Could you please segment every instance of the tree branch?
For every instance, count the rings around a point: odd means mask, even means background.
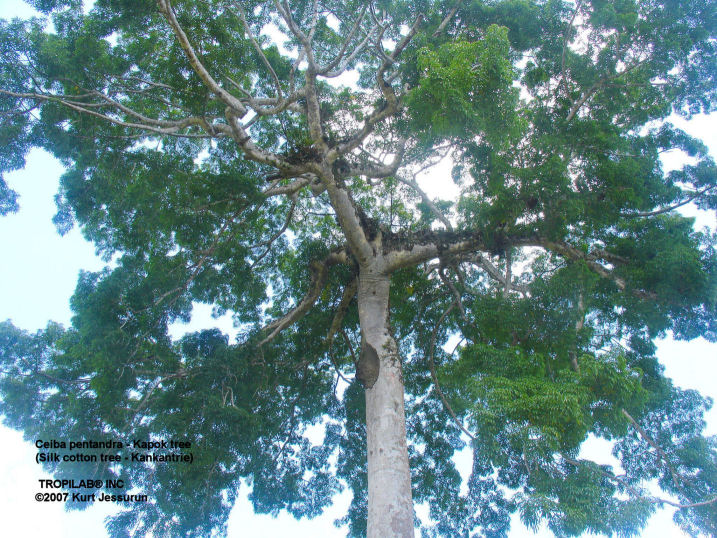
[[[281,99],[275,98],[258,98],[253,96],[244,90],[236,81],[225,75],[226,79],[246,95],[242,102],[246,102],[252,110],[254,110],[257,116],[264,116],[275,115],[287,110],[300,114],[306,111],[296,102],[305,95],[305,88],[303,87],[287,96]]]
[[[399,110],[399,104],[396,95],[391,85],[387,83],[384,77],[385,71],[394,63],[398,56],[409,43],[416,33],[420,24],[423,19],[423,15],[419,15],[415,20],[411,28],[407,34],[397,45],[391,54],[386,57],[376,73],[376,77],[377,85],[383,96],[386,102],[382,107],[374,110],[365,121],[363,127],[346,142],[331,150],[330,154],[333,161],[340,155],[345,154],[358,147],[373,130],[376,124],[393,115]],[[380,41],[383,32],[379,32],[378,45],[381,46]]]
[[[413,179],[409,179],[401,176],[396,176],[399,181],[412,188],[421,198],[423,202],[431,211],[436,217],[449,231],[453,231],[453,228],[450,222],[447,218],[439,209],[436,205],[419,186],[415,179],[415,174]]]
[[[395,175],[401,165],[405,151],[407,139],[401,138],[398,142],[398,147],[390,164],[376,164],[351,167],[342,175],[346,177],[355,176],[363,176],[369,178],[385,178]]]
[[[567,79],[565,74],[566,60],[566,56],[568,45],[569,32],[581,7],[581,1],[579,0],[576,3],[575,9],[563,35],[563,44],[561,60],[561,79],[565,92],[567,98],[572,102],[573,102],[569,94],[569,90],[567,84]]]
[[[593,464],[594,468],[602,475],[612,481],[620,485],[632,494],[636,500],[644,500],[656,504],[666,504],[681,509],[685,509],[709,505],[717,502],[717,496],[708,500],[694,503],[682,504],[667,499],[651,496],[646,496],[625,480],[614,474],[606,471],[599,465],[591,461],[581,460],[575,460],[563,454],[560,454],[564,461],[572,466],[579,467]]]
[[[434,355],[438,329],[451,311],[456,303],[452,302],[449,306],[443,313],[433,329],[429,351],[429,367],[432,380],[435,388],[441,400],[445,410],[449,413],[455,423],[470,439],[474,440],[477,438],[473,434],[466,429],[458,418],[446,398],[439,384],[435,370]]]
[[[363,7],[337,55],[332,61],[323,67],[317,69],[317,74],[324,76],[329,77],[332,70],[341,64],[342,67],[348,64],[363,48],[368,41],[373,29],[369,31],[362,41],[349,56],[346,62],[341,63],[349,44],[355,35],[365,15],[368,5],[365,3]],[[336,76],[346,69],[340,67]]]
[[[686,498],[688,497],[682,485],[686,480],[673,466],[665,453],[661,448],[647,433],[627,411],[622,407],[621,412],[628,420],[638,433],[648,444],[654,448],[658,456],[664,463],[671,475],[673,481],[675,485]]]
[[[309,174],[302,174],[294,181],[285,185],[273,185],[262,192],[265,198],[281,195],[292,195],[297,193],[303,188],[319,180],[316,176]],[[279,178],[280,181],[283,178]]]
[[[356,365],[358,362],[358,360],[352,344],[345,330],[342,328],[340,331],[349,350],[349,352],[351,356],[353,364]]]
[[[245,11],[240,1],[235,4],[239,10],[239,15],[238,15],[242,22],[249,38],[255,50],[258,54],[269,72],[274,82],[277,92],[277,98],[282,99],[282,91],[280,82],[277,75],[260,46],[253,35],[246,17]]]
[[[455,5],[451,10],[444,18],[436,30],[432,35],[432,37],[436,38],[443,32],[450,21],[455,15],[462,3],[462,0],[458,0]]]
[[[607,83],[612,81],[626,74],[645,63],[645,60],[640,60],[627,67],[621,72],[610,75],[606,75],[592,85],[572,107],[566,119],[566,123],[570,122],[578,112],[583,105],[599,90]]]
[[[275,233],[270,239],[256,245],[256,247],[263,246],[267,247],[261,255],[255,259],[251,266],[252,269],[270,252],[272,244],[285,232],[291,222],[296,205],[296,193],[293,193],[291,205],[284,223],[280,230]]]
[[[579,293],[577,306],[578,318],[575,324],[575,331],[577,335],[583,328],[585,320],[585,307],[583,290],[582,289]],[[571,363],[571,367],[575,373],[580,374],[580,367],[577,358],[577,353],[574,349],[569,352]]]
[[[604,251],[599,251],[603,256],[585,254],[580,250],[565,242],[557,242],[545,240],[541,242],[544,248],[554,251],[569,259],[577,261],[583,261],[589,268],[602,277],[613,281],[621,291],[625,291],[627,287],[625,280],[615,274],[610,270],[595,261],[594,260],[609,254]],[[658,298],[655,293],[642,290],[632,289],[631,293],[639,298],[655,300]]]
[[[288,327],[306,315],[319,297],[327,282],[328,276],[328,267],[322,262],[315,261],[310,263],[311,277],[311,282],[307,293],[297,307],[283,317],[267,325],[262,331],[271,331],[271,333],[261,341],[259,345],[263,345],[272,340],[284,329]]]
[[[327,147],[326,142],[324,141],[319,102],[316,85],[316,78],[317,68],[311,45],[311,40],[315,23],[312,23],[312,29],[309,36],[304,33],[293,18],[288,4],[284,1],[274,0],[274,4],[281,16],[287,24],[290,30],[303,46],[305,53],[308,67],[305,73],[306,84],[305,89],[306,111],[310,135],[316,147],[320,149],[322,153],[326,153]],[[312,16],[315,20],[318,15],[318,8],[315,1],[313,7],[314,10]]]
[[[365,265],[374,254],[374,247],[370,244],[363,227],[360,216],[360,209],[358,208],[347,190],[341,187],[332,178],[328,178],[324,183],[336,216],[349,244],[350,248],[360,265]]]
[[[507,247],[506,252],[506,269],[505,273],[504,284],[503,297],[506,298],[508,297],[511,290],[512,278],[512,260],[511,249]]]
[[[157,0],[160,11],[165,17],[173,31],[186,55],[193,69],[210,90],[218,96],[226,105],[230,107],[238,113],[239,117],[243,117],[246,113],[246,109],[239,99],[222,88],[209,73],[197,56],[184,31],[179,24],[173,9],[169,0]]]
[[[480,231],[432,231],[419,234],[406,234],[384,237],[384,243],[389,247],[398,247],[386,254],[387,268],[389,272],[404,267],[437,258],[461,254],[474,253],[486,249],[484,237]],[[509,245],[517,247],[524,246],[539,246],[543,244],[533,233],[508,238]]]
[[[335,335],[341,328],[346,313],[358,289],[358,278],[354,278],[344,289],[341,299],[335,313],[326,339],[329,349],[332,347]]]
[[[700,197],[717,186],[717,183],[712,185],[709,185],[701,190],[690,194],[690,196],[681,202],[675,204],[661,209],[648,212],[626,213],[621,214],[621,216],[628,217],[648,217],[666,213],[674,210],[687,204]]]
[[[340,263],[345,263],[349,260],[345,251],[341,250],[330,254],[327,258],[322,261],[314,261],[310,262],[311,282],[308,291],[300,303],[291,311],[281,318],[272,322],[263,328],[263,332],[270,331],[272,332],[259,343],[260,346],[274,339],[280,332],[305,316],[318,299],[327,282],[328,276],[328,270],[330,266]]]
[[[297,165],[291,164],[277,154],[266,151],[258,147],[253,141],[245,129],[241,124],[239,117],[231,107],[227,107],[225,111],[229,125],[227,129],[229,133],[245,154],[248,159],[275,167],[288,177],[297,177],[309,172],[314,171],[316,167],[307,162],[302,165]]]
[[[77,112],[98,118],[118,126],[150,132],[163,135],[190,138],[208,138],[215,137],[217,129],[221,130],[221,126],[208,123],[205,118],[195,117],[189,117],[182,120],[170,121],[148,118],[114,101],[102,104],[94,103],[86,103],[68,100],[65,96],[61,96],[38,93],[20,93],[0,89],[0,94],[23,99],[30,99],[42,101],[55,102]],[[145,119],[146,123],[129,122],[117,119],[92,109],[104,106],[113,106],[130,114],[135,117]],[[201,127],[210,134],[206,135],[178,132],[192,126]],[[79,96],[71,96],[75,99]]]
[[[505,289],[506,283],[505,275],[488,259],[481,253],[476,253],[471,256],[464,256],[460,258],[460,262],[466,262],[471,263],[480,267],[494,280],[501,284]],[[528,287],[512,281],[509,289],[517,291],[524,295],[528,293]],[[471,294],[471,290],[466,290],[470,292]]]
[[[454,304],[458,306],[461,316],[464,321],[467,321],[465,309],[462,301],[460,293],[445,273],[445,267],[441,265],[438,270],[439,276],[443,283],[448,287],[452,294],[454,298]]]

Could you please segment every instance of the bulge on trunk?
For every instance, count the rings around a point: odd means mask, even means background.
[[[366,389],[372,388],[376,381],[379,375],[380,363],[377,351],[372,345],[368,343],[364,337],[362,337],[359,359],[356,365],[356,377]]]

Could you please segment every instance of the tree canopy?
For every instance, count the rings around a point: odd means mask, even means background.
[[[192,465],[61,463],[48,466],[56,476],[115,476],[154,496],[153,502],[132,506],[107,523],[112,535],[205,536],[223,531],[242,479],[249,481],[255,511],[315,517],[347,486],[354,498],[343,523],[351,536],[365,536],[369,503],[367,432],[374,417],[369,395],[379,391],[393,359],[404,391],[412,501],[429,503],[431,522],[419,522],[424,536],[505,536],[514,512],[531,528],[545,522],[556,535],[637,535],[656,507],[676,505],[675,521],[689,533],[717,534],[717,440],[701,435],[709,399],[674,386],[656,359],[654,340],[670,331],[677,339],[717,339],[717,237],[676,211],[689,202],[709,211],[717,208],[717,166],[703,143],[671,124],[668,116],[713,112],[717,106],[717,4],[708,0],[383,1],[97,0],[87,12],[78,0],[33,0],[43,19],[0,21],[0,172],[21,168],[31,147],[45,148],[66,166],[57,200],[56,226],[61,234],[77,224],[109,263],[105,271],[81,273],[74,297],[72,327],[53,324],[32,335],[6,322],[0,326],[0,410],[6,423],[34,439],[178,438],[198,445]],[[170,338],[170,324],[190,318],[194,303],[211,304],[217,314],[231,312],[240,334],[235,342],[216,329]],[[579,455],[589,434],[613,442],[620,468],[597,464]],[[473,453],[472,473],[465,487],[450,457],[467,446]],[[461,195],[451,200],[431,198],[421,186],[452,183]],[[660,155],[675,149],[685,154],[688,164],[666,172]],[[0,214],[18,210],[17,196],[0,182]],[[320,424],[323,442],[315,444],[307,432]],[[665,495],[657,496],[647,488],[656,483]]]

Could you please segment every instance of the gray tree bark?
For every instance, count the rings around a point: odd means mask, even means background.
[[[406,435],[404,400],[404,388],[401,359],[389,325],[389,299],[390,277],[378,268],[378,263],[368,267],[363,267],[359,276],[358,307],[363,343],[374,348],[379,358],[378,376],[372,386],[365,389],[368,466],[368,515],[367,538],[414,538],[414,516]]]

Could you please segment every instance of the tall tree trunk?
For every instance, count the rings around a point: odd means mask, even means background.
[[[414,534],[414,516],[407,446],[404,401],[404,389],[401,360],[389,326],[389,297],[390,277],[370,268],[363,268],[359,277],[358,306],[364,352],[371,346],[378,356],[379,372],[374,384],[365,390],[368,467],[368,519],[367,538],[412,538]]]

